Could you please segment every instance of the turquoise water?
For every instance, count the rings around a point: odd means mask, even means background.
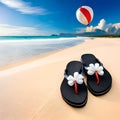
[[[83,40],[86,38],[78,37],[80,38],[75,37],[77,38],[66,37],[68,38],[61,38],[57,36],[49,36],[51,37],[43,36],[19,36],[15,37],[13,36],[9,36],[7,37],[0,37],[0,66],[2,66],[17,62],[23,60],[27,59],[44,54],[45,53],[46,53],[58,50],[65,48],[67,48],[81,43],[85,41]]]
[[[40,40],[40,39],[57,39],[57,38],[62,38],[60,36],[0,36],[0,40],[33,40],[34,39],[34,40],[38,40],[39,39]],[[64,37],[64,38],[69,38],[69,37]],[[70,38],[71,38],[71,37]]]

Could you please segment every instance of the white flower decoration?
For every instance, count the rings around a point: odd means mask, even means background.
[[[104,73],[103,68],[104,70],[103,66],[102,66],[98,63],[94,63],[96,64],[89,64],[89,67],[85,67],[86,70],[89,70],[86,72],[90,75],[93,75],[96,71],[100,76],[104,75]]]
[[[80,75],[78,72],[74,72],[74,76],[70,75],[65,78],[68,80],[68,84],[69,86],[73,86],[75,83],[76,80],[76,83],[81,84],[83,83],[83,78],[84,78],[81,73]]]

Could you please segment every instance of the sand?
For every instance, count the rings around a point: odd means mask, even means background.
[[[119,70],[120,66],[119,61],[120,63],[120,54],[119,56],[120,48],[120,38],[96,38],[94,39],[90,39],[83,43],[79,45],[56,52],[51,53],[41,58],[37,58],[36,60],[31,61],[24,64],[17,64],[11,67],[4,69],[0,70],[0,120],[80,120],[78,119],[85,120],[120,120],[120,75]],[[74,108],[70,106],[64,102],[61,96],[60,90],[60,86],[62,81],[65,68],[67,63],[73,60],[80,60],[80,56],[85,53],[91,53],[95,54],[109,71],[112,75],[113,81],[111,90],[106,94],[102,96],[98,97],[93,96],[89,91],[88,94],[88,101],[85,107],[81,108]]]

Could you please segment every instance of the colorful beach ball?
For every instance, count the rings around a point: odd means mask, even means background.
[[[85,25],[89,25],[93,18],[93,13],[94,15],[92,8],[88,6],[81,6],[81,7],[77,9],[76,13],[76,17],[79,22]]]

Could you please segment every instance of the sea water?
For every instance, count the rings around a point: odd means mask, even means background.
[[[53,36],[48,37],[44,36],[12,36],[2,37],[1,35],[0,40],[0,66],[2,66],[17,62],[27,59],[37,56],[42,55],[42,54],[54,51],[69,47],[79,44],[83,42],[85,38],[81,37],[73,37],[75,38],[69,37],[64,37],[64,38]]]

